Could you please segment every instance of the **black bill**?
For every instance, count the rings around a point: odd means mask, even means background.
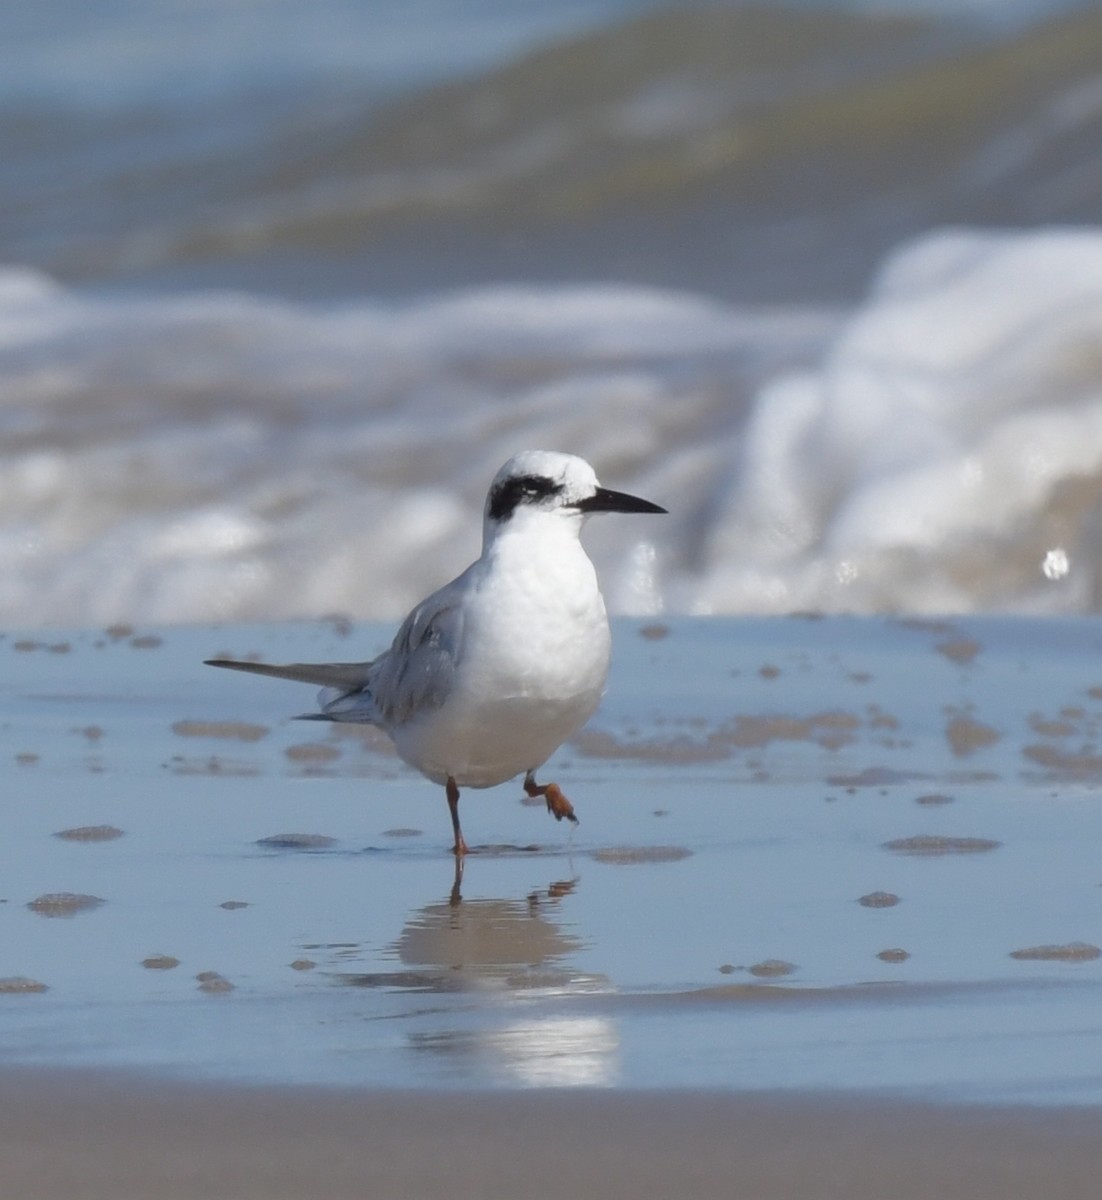
[[[667,513],[666,509],[649,501],[627,494],[604,488],[599,486],[593,495],[578,503],[577,508],[584,512],[653,513],[658,514]]]

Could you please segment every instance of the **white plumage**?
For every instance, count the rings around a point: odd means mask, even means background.
[[[485,504],[482,554],[464,573],[420,603],[403,622],[390,649],[368,663],[272,665],[213,659],[209,664],[323,685],[319,698],[322,719],[374,724],[389,733],[402,759],[447,789],[457,855],[467,851],[458,820],[458,787],[492,787],[523,773],[528,794],[544,796],[555,818],[576,820],[572,807],[555,784],[537,785],[533,772],[595,712],[604,688],[609,664],[610,634],[604,603],[593,566],[578,538],[587,516],[598,511],[665,512],[658,505],[601,487],[591,466],[578,457],[546,450],[516,454],[494,477]]]

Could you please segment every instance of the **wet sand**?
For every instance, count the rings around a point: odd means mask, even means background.
[[[464,827],[475,849],[457,876],[442,795],[399,763],[379,735],[290,720],[311,707],[312,690],[210,671],[200,659],[225,652],[290,660],[365,658],[384,645],[390,629],[334,621],[303,625],[10,634],[0,639],[0,782],[6,798],[0,879],[0,1196],[480,1196],[1098,1196],[1102,1097],[1102,630],[1095,621],[802,619],[618,622],[610,691],[596,719],[551,765],[582,819],[572,832],[508,787],[463,796]]]
[[[65,1073],[15,1072],[0,1075],[0,1191],[21,1200],[193,1200],[201,1196],[233,1196],[234,1200],[440,1198],[508,1196],[669,1200],[671,1196],[841,1200],[994,1200],[1043,1196],[1051,1200],[1095,1200],[1102,1185],[1102,1148],[1095,1111],[957,1108],[820,1096],[579,1092],[437,1095],[296,1089],[211,1088]]]

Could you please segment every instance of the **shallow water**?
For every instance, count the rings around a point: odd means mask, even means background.
[[[7,827],[0,851],[0,1054],[6,1063],[131,1066],[186,1077],[434,1088],[561,1086],[879,1089],[960,1099],[1097,1102],[1101,1097],[1102,878],[1099,873],[1102,671],[1093,662],[1102,634],[1096,621],[794,619],[619,622],[609,695],[590,728],[550,764],[582,818],[572,834],[506,787],[464,795],[464,829],[475,850],[456,881],[443,798],[369,735],[289,721],[313,703],[309,689],[206,671],[199,659],[224,650],[276,659],[367,657],[385,644],[387,629],[329,623],[4,637],[0,724]]]

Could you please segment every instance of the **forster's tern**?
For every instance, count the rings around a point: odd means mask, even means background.
[[[598,512],[665,513],[659,505],[600,486],[593,468],[581,458],[559,452],[527,451],[514,456],[494,477],[484,507],[482,555],[458,577],[420,603],[403,622],[390,649],[371,662],[273,665],[222,659],[208,661],[212,665],[321,685],[319,719],[374,724],[391,736],[402,759],[445,788],[458,856],[467,853],[458,815],[459,787],[492,787],[523,773],[527,795],[543,797],[555,818],[577,821],[572,806],[555,783],[537,784],[534,771],[595,712],[605,686],[610,656],[610,630],[596,573],[578,538],[586,517]]]

